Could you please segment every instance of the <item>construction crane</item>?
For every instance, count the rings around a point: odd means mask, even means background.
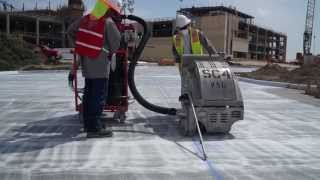
[[[122,9],[124,14],[128,13],[127,12],[127,11],[132,14],[134,11],[134,7],[135,1],[133,0],[122,0],[122,5],[123,5]]]
[[[11,4],[7,3],[6,1],[0,0],[0,4],[2,4],[4,12],[5,11],[9,10],[8,9],[9,7],[11,11],[16,8]]]
[[[315,10],[316,0],[308,0],[307,10],[306,21],[304,36],[303,43],[303,50],[304,55],[309,55],[313,54],[311,52],[312,41],[313,35],[313,28],[314,24]]]

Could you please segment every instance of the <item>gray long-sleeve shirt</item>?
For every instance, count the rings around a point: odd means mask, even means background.
[[[101,51],[100,55],[97,58],[93,59],[86,57],[80,57],[81,62],[80,63],[82,67],[82,73],[84,77],[89,79],[102,78],[109,78],[110,68],[110,60],[108,59],[108,55],[105,51]],[[105,27],[104,45],[104,49],[105,49],[112,53],[115,53],[118,49],[120,45],[121,37],[120,33],[116,25],[112,19],[107,17]],[[76,34],[78,31],[82,17],[70,25],[67,32],[68,37],[69,41],[74,46],[76,39]]]
[[[200,30],[199,35],[200,42],[204,48],[208,53],[212,55],[217,53],[217,51],[210,41],[210,40],[206,38],[207,37],[203,34]],[[172,50],[173,52],[173,54],[177,63],[180,63],[181,61],[181,57],[178,53],[176,49],[173,44]],[[189,41],[186,41],[184,42],[191,43],[190,40],[190,35],[191,34],[187,33],[188,37],[185,37],[185,35],[186,34],[182,34],[184,37],[189,39]],[[191,44],[188,44],[190,45],[186,47],[189,47],[189,50],[186,50],[191,52]]]

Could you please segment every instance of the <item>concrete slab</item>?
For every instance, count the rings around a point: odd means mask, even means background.
[[[178,118],[160,115],[146,110],[136,103],[132,104],[128,113],[128,121],[124,125],[112,123],[116,135],[112,138],[87,140],[84,135],[79,132],[81,126],[74,111],[72,94],[68,87],[67,81],[67,72],[62,71],[50,72],[43,72],[0,73],[0,178],[6,180],[14,180],[27,179],[38,180],[42,179],[63,180],[75,179],[79,180],[114,179],[185,179],[268,180],[284,179],[297,180],[319,179],[320,175],[320,101],[305,95],[300,91],[258,85],[242,82],[240,83],[245,101],[245,120],[235,124],[230,134],[226,135],[205,136],[209,160],[205,162],[200,159],[201,155],[196,137],[192,138],[182,137],[177,130]],[[159,104],[174,107],[179,107],[178,101],[180,80],[176,67],[139,66],[137,72],[137,80],[138,88],[151,100]]]

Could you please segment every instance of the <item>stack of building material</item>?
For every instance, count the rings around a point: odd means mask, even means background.
[[[175,61],[172,59],[168,59],[164,58],[158,61],[158,63],[159,66],[174,66],[175,65]]]

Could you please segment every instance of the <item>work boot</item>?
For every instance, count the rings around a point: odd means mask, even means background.
[[[80,133],[84,133],[88,130],[84,127],[81,127],[80,129]]]
[[[110,130],[104,129],[102,129],[96,132],[87,132],[87,138],[100,138],[111,137],[113,136],[113,132]]]

